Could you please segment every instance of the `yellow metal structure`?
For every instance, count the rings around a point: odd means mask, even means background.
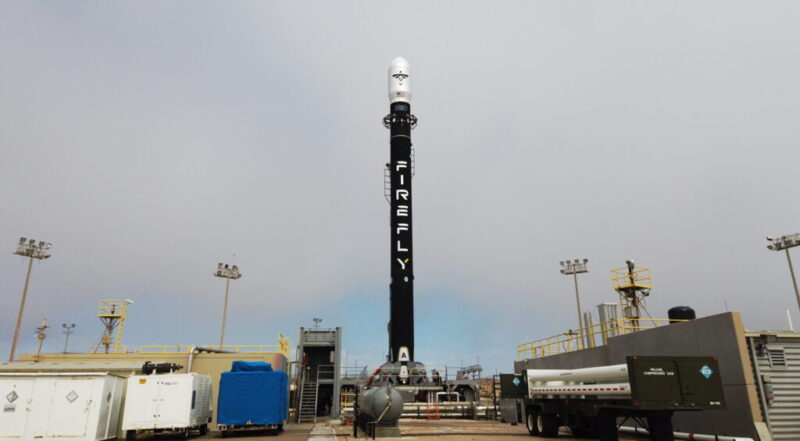
[[[622,292],[636,290],[648,290],[653,288],[652,282],[651,269],[649,268],[637,266],[631,272],[627,266],[626,267],[616,268],[611,271],[612,285],[613,289],[618,292]]]
[[[355,394],[351,392],[341,392],[340,395],[340,409],[348,408],[352,408],[354,404],[355,398]]]
[[[576,330],[572,330],[549,337],[526,343],[517,346],[517,360],[538,358],[567,352],[571,352],[591,347],[606,345],[609,337],[626,334],[669,324],[671,319],[636,319],[618,318]],[[675,322],[684,320],[671,320]]]
[[[89,352],[97,352],[102,349],[106,353],[127,353],[126,348],[121,344],[122,340],[124,324],[127,317],[127,309],[131,301],[127,300],[101,300],[98,309],[97,316],[105,326],[105,330],[100,345],[93,347]]]

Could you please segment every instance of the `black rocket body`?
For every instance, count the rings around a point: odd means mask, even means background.
[[[390,129],[390,161],[387,165],[390,177],[390,273],[391,277],[390,286],[389,363],[400,363],[400,381],[407,381],[409,377],[409,364],[414,361],[414,277],[412,203],[412,152],[411,131],[416,124],[416,117],[410,113],[411,87],[411,74],[408,62],[399,56],[390,65],[388,77],[390,112],[384,119],[384,125]]]
[[[389,167],[391,193],[390,198],[390,257],[391,261],[389,345],[391,362],[408,362],[414,360],[414,277],[412,203],[411,129],[415,118],[410,113],[410,104],[406,102],[394,102],[390,107],[389,123],[390,133],[390,160]]]

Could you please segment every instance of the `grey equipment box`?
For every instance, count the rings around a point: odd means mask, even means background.
[[[713,409],[725,409],[726,405],[722,385],[718,357],[627,356],[628,372],[631,389],[631,406],[645,410],[652,409],[690,410]]]

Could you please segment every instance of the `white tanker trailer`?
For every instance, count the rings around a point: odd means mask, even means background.
[[[598,438],[602,441],[618,441],[617,418],[632,417],[646,423],[652,441],[673,441],[672,414],[676,411],[697,411],[713,409],[726,409],[717,357],[673,357],[629,356],[626,364],[576,369],[530,369],[503,386],[502,397],[518,399],[519,412],[532,436],[557,437],[560,426],[569,426],[576,437]]]

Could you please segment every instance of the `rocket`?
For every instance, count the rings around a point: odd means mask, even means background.
[[[411,129],[416,126],[417,118],[410,112],[411,89],[411,73],[408,61],[400,56],[391,62],[388,74],[388,87],[390,106],[390,113],[384,117],[383,123],[390,131],[390,161],[387,165],[390,178],[390,264],[391,272],[390,290],[389,363],[400,363],[400,379],[408,379],[408,365],[414,362],[414,304],[413,300],[414,288],[412,225],[412,157]]]

